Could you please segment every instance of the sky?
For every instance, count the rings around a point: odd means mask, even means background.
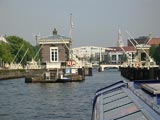
[[[0,35],[8,35],[6,36],[14,35],[18,36],[24,39],[34,45],[36,44],[35,35],[39,35],[41,37],[48,36],[52,35],[53,30],[55,27],[60,35],[69,36],[70,22],[70,15],[72,12],[72,19],[74,24],[74,28],[72,31],[72,47],[88,46],[92,45],[95,46],[108,47],[112,47],[117,45],[118,33],[120,27],[121,31],[124,44],[127,45],[127,38],[130,36],[126,33],[126,29],[134,38],[141,36],[145,36],[151,34],[152,37],[160,37],[160,13],[159,15],[160,7],[160,0],[0,0]]]

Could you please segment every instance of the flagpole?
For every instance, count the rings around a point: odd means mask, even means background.
[[[72,33],[73,25],[72,16],[72,12],[70,15],[70,27],[69,36],[71,39],[72,41]]]
[[[72,16],[72,12],[70,15],[70,27],[69,36],[71,41],[71,45],[70,48],[72,45],[72,33],[73,25]],[[70,54],[70,58],[72,61],[73,55],[72,57],[73,52],[71,48],[69,52]]]

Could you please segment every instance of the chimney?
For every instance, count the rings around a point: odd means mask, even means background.
[[[53,35],[57,35],[57,31],[56,28],[54,28]]]

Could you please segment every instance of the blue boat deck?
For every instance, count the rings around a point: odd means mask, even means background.
[[[155,81],[150,82],[148,81],[128,82],[120,81],[111,85],[101,89],[97,91],[94,100],[93,105],[92,116],[92,120],[159,120],[160,118],[160,102],[159,95],[157,94],[152,94],[142,88],[142,85],[147,82],[147,85],[153,84],[150,86],[157,86],[158,83],[160,86],[160,82],[158,81],[153,82]]]

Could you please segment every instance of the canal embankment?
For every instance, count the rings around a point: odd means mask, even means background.
[[[130,80],[154,80],[152,79],[156,80],[160,80],[160,68],[158,67],[146,68],[140,67],[142,68],[127,67],[120,67],[121,75],[126,78]]]
[[[26,73],[26,71],[22,69],[23,70],[13,70],[5,69],[1,69],[0,72],[0,80],[6,80],[10,79],[19,78],[25,77]]]
[[[0,80],[4,80],[18,78],[25,78],[25,82],[27,83],[38,82],[44,83],[51,82],[51,83],[58,82],[79,82],[85,80],[85,76],[92,76],[92,68],[62,68],[60,69],[49,69],[51,70],[45,69],[13,69],[15,70],[8,69],[4,69],[0,70]]]
[[[43,74],[46,70],[44,69],[1,69],[0,72],[0,80],[4,80],[18,78],[24,78],[28,76],[28,77],[31,76],[42,76]]]

